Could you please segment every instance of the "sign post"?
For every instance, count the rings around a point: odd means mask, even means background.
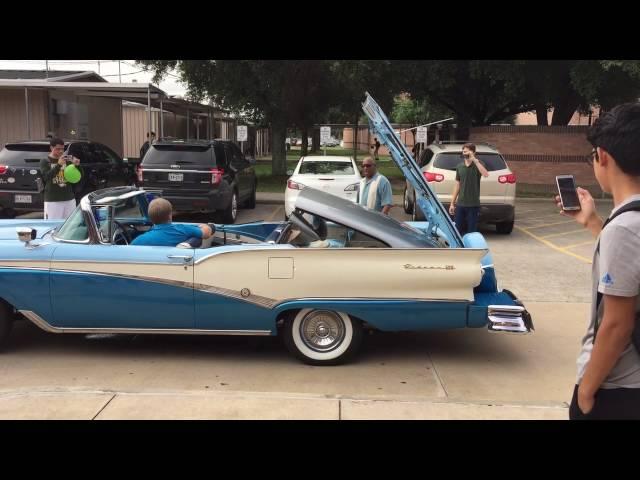
[[[321,126],[320,131],[320,139],[321,145],[324,144],[324,154],[326,157],[326,146],[330,138],[331,134],[331,127],[329,126]]]
[[[243,146],[245,140],[246,141],[248,137],[247,126],[242,125],[238,125],[237,128],[237,141],[241,142],[241,151],[244,156],[244,150]]]

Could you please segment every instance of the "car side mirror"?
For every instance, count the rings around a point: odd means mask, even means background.
[[[30,242],[36,239],[37,235],[37,230],[27,227],[17,227],[16,230],[18,236],[18,240],[25,243],[25,247],[29,248],[31,247]]]
[[[293,170],[288,170],[287,169],[286,174],[289,176],[293,175]]]

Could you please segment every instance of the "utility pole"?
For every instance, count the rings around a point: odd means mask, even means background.
[[[48,60],[45,60],[46,68],[46,72],[45,74],[46,76],[47,81],[49,77],[48,76],[48,70],[49,72],[48,64]]]
[[[121,60],[118,60],[118,67],[119,83],[123,83],[121,81]]]

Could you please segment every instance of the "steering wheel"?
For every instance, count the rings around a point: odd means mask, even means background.
[[[126,229],[119,221],[113,220],[114,225],[117,227],[113,234],[112,240],[112,244],[121,245],[123,244],[118,242],[117,240],[124,241],[124,246],[125,245],[129,245],[132,240]],[[120,238],[117,237],[120,236]]]

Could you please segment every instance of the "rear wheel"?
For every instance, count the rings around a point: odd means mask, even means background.
[[[237,216],[238,203],[237,200],[237,192],[234,190],[232,194],[232,197],[228,207],[219,215],[221,223],[232,224],[236,222]]]
[[[511,234],[514,226],[514,221],[510,221],[512,222],[505,222],[497,223],[496,225],[496,229],[497,233],[504,234]]]
[[[4,302],[0,301],[0,351],[4,350],[8,342],[9,335],[11,331],[13,324],[13,317],[11,308]]]
[[[0,208],[0,218],[11,219],[16,217],[16,211],[12,208]]]
[[[257,182],[254,182],[254,184],[252,192],[249,198],[246,202],[245,204],[245,208],[252,209],[256,208],[256,198],[257,186]]]
[[[337,365],[346,362],[357,352],[362,340],[362,326],[360,322],[352,319],[347,313],[333,311],[307,308],[298,312],[293,319],[288,320],[285,325],[284,334],[285,345],[294,355],[305,363],[312,365]]]
[[[408,193],[408,189],[405,185],[403,197],[403,206],[405,213],[410,214],[414,213],[413,212],[414,207],[409,197]]]

